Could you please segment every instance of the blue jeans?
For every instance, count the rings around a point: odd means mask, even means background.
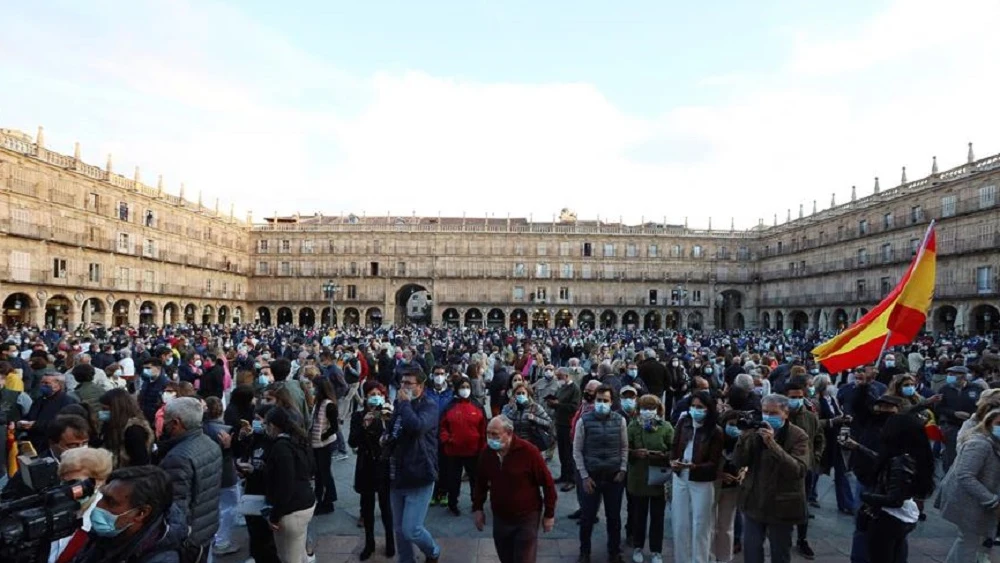
[[[852,546],[850,558],[851,563],[868,563],[867,542],[867,538],[865,533],[859,530],[856,523],[852,541]],[[856,498],[855,510],[859,512],[861,504],[861,493],[867,489],[860,481],[856,481]]]
[[[608,552],[610,556],[619,555],[621,546],[621,506],[625,482],[615,483],[610,477],[604,478],[593,477],[595,484],[594,492],[590,494],[584,492],[582,496],[580,526],[580,552],[590,554],[591,550],[591,538],[594,525],[597,518],[597,512],[602,500],[604,504],[608,541]],[[584,488],[581,483],[580,490]]]
[[[834,461],[832,469],[836,499],[837,500],[838,510],[855,510],[855,500],[851,490],[851,485],[847,475],[848,473],[842,454],[838,451],[834,453]]]
[[[390,497],[393,515],[393,524],[397,549],[397,560],[401,563],[411,563],[415,561],[413,554],[413,543],[417,546],[426,557],[438,557],[441,550],[425,527],[424,523],[434,488],[434,482],[420,487],[405,489],[392,487],[390,491]]]
[[[219,497],[219,527],[215,537],[215,545],[226,545],[230,543],[232,530],[237,512],[236,511],[240,496],[240,486],[237,484],[231,487],[220,488]]]

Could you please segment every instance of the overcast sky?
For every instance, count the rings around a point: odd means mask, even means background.
[[[545,221],[567,206],[584,219],[689,221],[691,227],[727,227],[735,215],[737,228],[784,219],[788,209],[829,207],[832,192],[843,203],[856,183],[860,196],[871,192],[876,174],[884,189],[898,184],[904,164],[911,180],[927,175],[935,154],[943,169],[964,163],[969,140],[980,158],[1000,150],[1000,114],[997,110],[1000,3],[993,0],[846,0],[835,5],[794,0],[664,1],[529,0],[216,2],[194,0],[126,2],[13,2],[4,7],[0,49],[0,126],[30,132],[44,124],[48,148],[71,154],[74,140],[81,142],[84,160],[103,166],[110,151],[117,171],[130,177],[136,164],[149,185],[162,173],[169,193],[185,182],[189,200],[202,190],[206,204],[235,202],[238,214],[323,213],[529,216]]]

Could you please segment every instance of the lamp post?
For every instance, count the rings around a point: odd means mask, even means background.
[[[323,285],[322,288],[325,297],[329,302],[329,307],[330,311],[329,316],[329,321],[331,326],[333,325],[334,303],[335,294],[340,291],[341,287],[332,280],[330,280]]]

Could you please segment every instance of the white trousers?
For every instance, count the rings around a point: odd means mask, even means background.
[[[715,516],[714,508],[715,496],[715,487],[713,482],[696,482],[674,475],[672,481],[672,491],[671,514],[674,548],[674,562],[711,563],[711,546]]]

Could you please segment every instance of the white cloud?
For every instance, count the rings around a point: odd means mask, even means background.
[[[911,180],[929,171],[931,156],[937,154],[943,167],[963,162],[966,140],[976,141],[979,156],[998,150],[999,117],[988,110],[1000,81],[991,70],[1000,44],[987,27],[1000,8],[987,0],[959,0],[946,6],[921,0],[898,2],[855,28],[828,32],[822,39],[804,31],[768,77],[735,71],[702,78],[698,85],[729,94],[723,102],[672,108],[659,117],[636,117],[609,101],[595,85],[486,83],[432,76],[418,70],[353,77],[294,47],[288,40],[226,9],[172,3],[158,15],[168,32],[147,41],[117,37],[89,45],[71,29],[55,33],[28,17],[24,28],[41,33],[50,47],[42,65],[16,61],[10,49],[29,37],[0,38],[0,64],[10,63],[15,81],[46,86],[37,91],[15,90],[0,76],[0,107],[25,107],[23,118],[46,124],[50,143],[69,150],[75,137],[83,142],[86,159],[102,165],[107,151],[113,151],[119,172],[140,164],[148,183],[162,170],[173,193],[182,177],[192,200],[201,189],[208,205],[218,196],[256,214],[339,212],[480,216],[486,212],[548,219],[562,207],[573,207],[581,218],[652,219],[703,226],[712,215],[715,228],[727,227],[731,216],[744,228],[803,205],[808,214],[815,198],[824,209],[833,191],[845,202],[852,184],[868,194],[875,174],[889,188],[907,163]],[[320,91],[306,106],[297,102],[305,93]],[[252,57],[253,65],[236,65],[242,56]]]

